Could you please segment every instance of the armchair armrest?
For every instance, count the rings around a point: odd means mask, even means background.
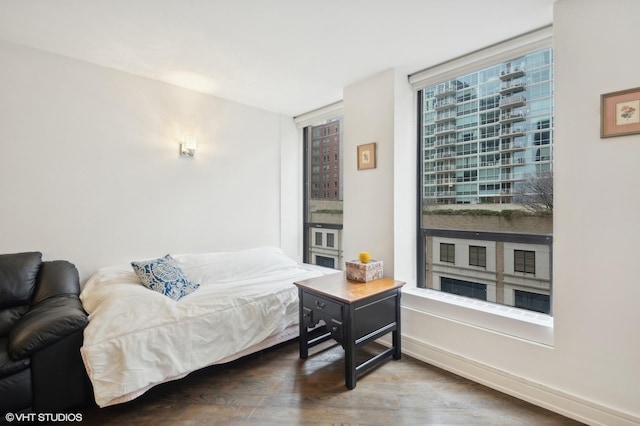
[[[63,295],[49,298],[35,305],[19,320],[15,324],[10,331],[8,344],[9,354],[14,360],[29,357],[34,353],[79,330],[83,329],[88,323],[88,317],[82,306],[81,302],[76,295]]]

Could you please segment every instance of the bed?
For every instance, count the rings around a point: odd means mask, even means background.
[[[204,367],[229,361],[298,336],[298,296],[293,281],[338,272],[334,270],[295,262],[277,248],[265,247],[232,252],[173,255],[173,259],[189,280],[199,286],[194,291],[176,300],[142,285],[139,277],[129,263],[102,268],[92,275],[83,288],[80,297],[89,316],[89,323],[85,330],[81,354],[94,390],[95,401],[100,408],[132,400],[158,384],[183,377],[191,372]]]

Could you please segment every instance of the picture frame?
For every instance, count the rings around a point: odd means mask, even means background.
[[[601,95],[601,138],[604,138],[629,135],[640,133],[640,87],[608,93]]]
[[[358,170],[372,169],[376,168],[376,143],[374,142],[357,146],[357,166]]]

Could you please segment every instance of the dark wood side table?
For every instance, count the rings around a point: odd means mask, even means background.
[[[299,293],[300,337],[300,358],[307,359],[310,348],[332,338],[342,345],[345,351],[345,380],[347,389],[354,389],[357,377],[391,357],[396,360],[401,358],[400,319],[400,308],[401,288],[405,283],[401,281],[385,278],[363,283],[347,280],[344,273],[336,273],[293,283],[298,287]],[[356,366],[355,359],[356,348],[387,334],[392,332],[392,347]],[[318,325],[321,319],[325,325],[320,330],[320,334],[312,337],[311,329]]]

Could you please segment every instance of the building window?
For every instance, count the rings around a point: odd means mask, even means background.
[[[315,245],[318,246],[322,246],[322,240],[323,242],[322,233],[320,232],[316,232],[315,235]]]
[[[550,311],[550,296],[545,294],[541,294],[518,290],[514,290],[515,304],[516,307],[530,310],[548,314]]]
[[[486,247],[470,245],[469,248],[469,265],[471,266],[486,267]]]
[[[535,251],[521,250],[514,250],[514,272],[522,272],[526,273],[535,274]]]
[[[451,263],[455,263],[455,246],[454,244],[444,243],[440,243],[440,261],[442,262]]]
[[[485,300],[487,299],[487,286],[483,284],[443,277],[441,279],[441,291],[453,294],[460,295],[476,299]]]
[[[329,257],[317,255],[316,257],[315,255],[316,263],[314,264],[321,266],[331,268],[335,268],[335,259]]]
[[[328,233],[327,236],[326,243],[327,247],[334,248],[334,241],[335,235],[332,233]]]

